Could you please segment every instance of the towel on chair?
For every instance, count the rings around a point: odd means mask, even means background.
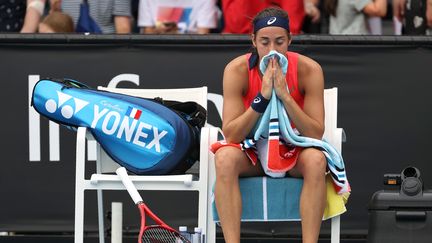
[[[335,191],[339,194],[347,198],[351,189],[347,179],[343,159],[339,152],[328,143],[326,141],[302,136],[295,130],[291,127],[291,123],[284,106],[277,96],[273,89],[270,102],[254,129],[254,136],[250,139],[246,139],[239,144],[228,144],[223,141],[218,142],[210,146],[211,151],[216,152],[221,146],[235,146],[245,151],[247,155],[255,165],[258,158],[263,166],[265,173],[273,177],[284,177],[286,172],[295,166],[298,153],[294,150],[306,147],[314,147],[322,151],[325,155]],[[283,55],[275,51],[272,51],[263,58],[260,64],[260,70],[263,74],[270,59],[276,56],[285,75],[289,64],[287,58]]]
[[[241,221],[297,221],[301,220],[299,207],[300,195],[303,183],[303,179],[290,177],[284,178],[258,177],[249,177],[240,179],[240,189],[242,197],[242,210]],[[324,220],[343,214],[346,210],[345,206],[346,202],[345,198],[337,194],[332,184],[332,180],[328,173],[326,179],[327,197],[323,219]],[[212,198],[212,208],[214,221],[219,221],[219,217],[215,205],[214,198]]]

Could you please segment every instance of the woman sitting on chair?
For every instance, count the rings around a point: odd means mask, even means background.
[[[240,148],[238,144],[253,133],[253,129],[267,106],[274,90],[278,98],[282,101],[292,123],[301,135],[318,139],[322,138],[324,131],[324,103],[323,99],[324,81],[322,69],[318,63],[307,57],[287,50],[291,40],[288,15],[283,9],[273,7],[262,10],[252,21],[253,26],[252,43],[255,50],[251,53],[239,56],[228,63],[225,69],[223,79],[223,131],[227,143],[221,143],[215,150],[216,183],[215,188],[216,205],[226,243],[240,243],[241,197],[238,177],[257,176],[266,174],[260,163],[254,164]],[[305,178],[300,198],[300,213],[302,221],[302,228],[303,242],[317,242],[326,201],[326,194],[325,175],[327,163],[322,152],[314,148],[301,148],[292,146],[288,155],[295,165],[288,172],[289,176]],[[271,51],[276,51],[287,58],[289,65],[285,76],[279,61],[273,58],[269,60],[264,73],[260,72],[259,65],[262,58]]]

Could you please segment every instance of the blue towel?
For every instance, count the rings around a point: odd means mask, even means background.
[[[296,221],[301,220],[299,206],[300,196],[304,179],[298,178],[286,178],[256,177],[250,177],[246,178],[241,178],[239,181],[242,198],[242,210],[241,221]],[[347,211],[345,206],[347,198],[337,194],[332,184],[332,180],[328,174],[326,178],[327,197],[325,209],[323,216],[323,220],[328,219],[342,214]],[[215,206],[214,197],[212,203],[213,221],[219,221],[219,217]]]
[[[271,58],[275,57],[278,61],[283,73],[285,74],[287,73],[288,63],[286,56],[273,50],[272,50],[264,57],[260,63],[259,67],[262,74],[264,74],[265,71],[270,60],[270,58]]]

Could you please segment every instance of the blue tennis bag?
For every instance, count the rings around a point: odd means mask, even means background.
[[[204,125],[206,120],[206,109],[194,102],[165,101],[160,98],[148,99],[93,89],[78,81],[66,79],[60,80],[42,79],[36,83],[32,96],[32,106],[42,115],[55,122],[76,130],[77,127],[87,127],[94,137],[113,160],[135,174],[158,175],[183,173],[193,165],[199,158],[200,130]]]

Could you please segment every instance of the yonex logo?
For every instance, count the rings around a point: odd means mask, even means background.
[[[156,152],[161,153],[161,147],[160,142],[169,132],[165,130],[161,130],[155,126],[142,121],[138,120],[141,115],[141,111],[135,108],[129,107],[128,111],[126,116],[114,110],[106,108],[101,109],[98,105],[94,104],[93,114],[93,119],[90,127],[97,130],[101,130],[105,134],[109,136],[114,136],[120,139],[134,144],[141,147],[145,147],[146,149],[150,149],[154,148]]]
[[[41,157],[43,143],[41,137],[41,128],[45,126],[40,123],[40,115],[33,107],[29,106],[28,113],[29,134],[28,138],[29,142],[29,161],[36,162],[45,161]],[[60,161],[60,140],[68,140],[60,138],[60,125],[49,120],[49,128],[47,134],[49,139],[48,142],[49,147],[45,150],[49,152],[49,161]],[[123,73],[114,77],[104,85],[108,87],[117,87],[120,83],[127,82],[139,86],[140,82],[140,78],[138,74]],[[31,100],[32,94],[36,83],[40,81],[40,75],[34,74],[36,75],[28,75],[28,99]],[[96,140],[87,140],[88,145],[87,156],[88,160],[96,160],[97,157],[96,152]],[[73,108],[74,106],[72,98],[69,102],[63,104],[63,106],[70,103]],[[59,112],[59,117],[62,117],[59,110],[55,112]],[[88,105],[85,107],[86,111],[89,107]],[[113,109],[118,110],[114,107],[110,107]],[[68,151],[69,147],[64,148]],[[55,97],[55,103],[58,103]],[[216,106],[219,112],[219,106]],[[59,107],[58,105],[54,105],[55,107]],[[45,110],[45,107],[41,108]],[[84,112],[82,110],[78,112]],[[221,100],[220,104],[222,104]]]
[[[57,91],[58,99],[58,104],[54,99],[50,99],[46,101],[45,106],[46,110],[50,113],[55,113],[59,108],[60,110],[61,114],[64,118],[69,119],[75,114],[81,110],[86,106],[90,103],[89,102],[73,97],[70,95]],[[75,104],[75,109],[69,104],[64,105],[69,99],[73,99]]]
[[[261,102],[261,98],[260,97],[256,97],[253,101],[255,103],[260,103]]]
[[[270,18],[267,22],[267,25],[270,25],[274,23],[277,19],[276,17],[274,17]]]

